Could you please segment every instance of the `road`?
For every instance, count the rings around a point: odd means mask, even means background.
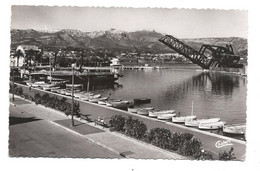
[[[48,121],[43,120],[33,115],[34,114],[27,113],[11,105],[10,107],[9,124],[9,157],[52,157],[93,158],[120,158],[120,156],[104,148],[92,143],[81,137],[73,134],[61,128],[56,126]]]

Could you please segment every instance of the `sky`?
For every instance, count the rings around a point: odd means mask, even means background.
[[[93,31],[108,30],[113,28],[126,31],[153,30],[165,34],[170,34],[180,38],[190,38],[213,37],[242,37],[247,38],[248,20],[248,15],[246,10],[205,10],[189,9],[141,8],[113,8],[67,7],[35,6],[12,6],[11,29],[33,29],[38,30],[73,29],[90,32]]]

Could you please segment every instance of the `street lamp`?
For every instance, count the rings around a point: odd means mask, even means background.
[[[12,80],[12,101],[14,101],[14,70],[15,64],[15,60],[12,61],[13,65],[12,76],[13,77]]]
[[[73,120],[74,114],[74,69],[76,66],[75,62],[74,64],[70,65],[72,66],[72,95],[71,93],[72,97],[72,115],[71,120],[72,118],[71,122],[71,126],[74,126],[74,118]]]

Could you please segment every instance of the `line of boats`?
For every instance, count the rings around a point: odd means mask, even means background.
[[[224,133],[231,134],[238,134],[242,135],[246,133],[246,124],[242,124],[226,125],[226,121],[221,121],[220,118],[197,119],[197,117],[193,115],[193,102],[192,105],[192,110],[191,115],[186,116],[182,116],[176,115],[175,110],[171,109],[167,110],[156,110],[152,107],[138,108],[134,108],[134,104],[136,103],[140,104],[145,103],[150,103],[152,99],[143,98],[137,99],[133,99],[133,101],[128,101],[120,99],[111,99],[107,96],[103,98],[101,94],[95,94],[92,92],[80,91],[82,84],[75,84],[74,87],[75,88],[74,93],[74,97],[84,101],[88,101],[92,103],[96,103],[101,105],[105,105],[109,107],[112,107],[120,109],[127,109],[128,112],[146,116],[163,120],[170,120],[174,123],[181,123],[188,127],[196,127],[203,130],[217,130],[222,129]],[[41,88],[41,89],[68,96],[72,96],[72,92],[71,90],[72,84],[66,84],[66,89],[62,89],[58,86],[54,84],[38,83],[36,84],[34,83],[33,87]]]
[[[188,127],[197,127],[198,129],[207,130],[217,130],[222,129],[223,133],[230,134],[244,135],[246,131],[246,124],[240,124],[226,125],[226,121],[221,121],[220,118],[219,118],[197,119],[197,117],[193,115],[193,111],[192,115],[184,116],[177,116],[175,112],[175,110],[153,110],[155,109],[151,107],[143,108],[134,108],[128,107],[128,112],[133,113],[139,114],[140,115],[144,115],[162,120],[169,120],[174,123],[181,123]]]

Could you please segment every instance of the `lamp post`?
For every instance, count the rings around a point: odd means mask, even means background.
[[[12,95],[12,101],[14,101],[14,70],[15,64],[15,60],[12,61],[13,65],[12,76],[13,77],[12,80],[12,88],[13,86]]]
[[[71,93],[72,97],[72,112],[71,116],[72,114],[71,121],[71,126],[74,126],[74,117],[73,119],[74,115],[74,69],[76,66],[76,64],[72,64],[72,95]]]

